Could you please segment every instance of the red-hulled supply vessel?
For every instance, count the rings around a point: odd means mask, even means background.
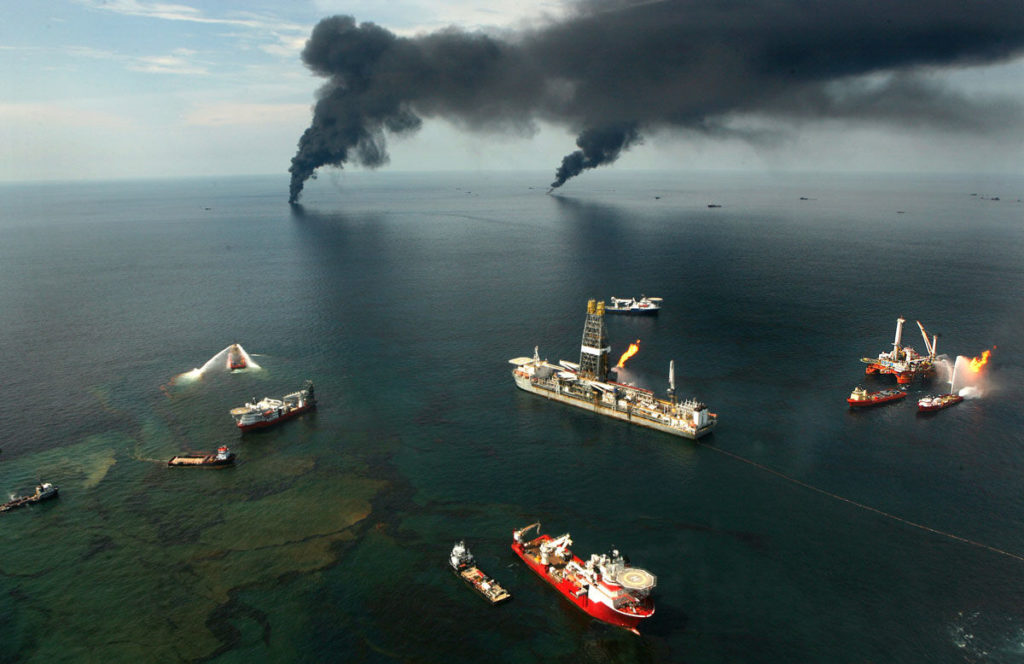
[[[268,427],[291,418],[312,409],[317,405],[312,381],[306,381],[304,388],[298,391],[285,395],[280,399],[266,397],[258,401],[247,402],[244,406],[234,408],[230,412],[235,421],[238,428],[244,431]]]
[[[572,541],[568,533],[555,538],[543,533],[529,541],[525,534],[536,527],[539,534],[540,523],[535,523],[513,532],[512,549],[535,573],[561,593],[567,600],[586,613],[601,621],[627,629],[637,634],[639,622],[654,615],[655,608],[650,594],[656,583],[656,577],[644,569],[629,566],[616,549],[605,555],[592,554],[586,563],[571,552]]]
[[[906,321],[901,316],[897,321],[896,335],[893,344],[893,350],[881,353],[875,358],[862,358],[862,362],[868,365],[865,370],[865,374],[874,374],[878,373],[895,375],[898,383],[903,385],[912,383],[916,377],[928,378],[935,374],[935,363],[937,340],[937,334],[930,340],[921,323],[917,322],[922,334],[928,352],[927,356],[921,355],[912,348],[901,346],[903,325]]]
[[[231,345],[228,353],[226,363],[228,371],[233,371],[247,368],[247,362],[244,355],[241,350],[240,346],[236,343]]]
[[[858,408],[879,405],[896,401],[907,397],[907,392],[901,388],[894,388],[872,392],[868,392],[865,388],[858,386],[851,393],[847,400],[851,408]]]
[[[965,398],[957,394],[943,394],[921,398],[918,402],[918,412],[931,412],[940,410],[962,402]]]

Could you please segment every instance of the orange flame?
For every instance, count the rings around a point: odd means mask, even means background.
[[[969,366],[972,372],[977,373],[981,371],[983,367],[987,364],[991,355],[991,350],[984,350],[980,357],[975,357],[970,359]],[[993,347],[994,350],[997,347]]]
[[[634,343],[629,345],[628,349],[624,352],[617,363],[616,368],[620,368],[624,367],[625,362],[637,353],[639,349],[640,340],[639,339]]]

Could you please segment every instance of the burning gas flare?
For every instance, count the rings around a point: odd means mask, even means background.
[[[640,340],[639,339],[634,343],[630,344],[627,350],[622,354],[615,368],[623,368],[626,361],[635,355],[639,349]]]
[[[980,357],[974,357],[969,360],[969,368],[974,373],[979,373],[988,362],[991,355],[992,350],[987,349],[982,353]],[[997,347],[993,347],[994,350]]]

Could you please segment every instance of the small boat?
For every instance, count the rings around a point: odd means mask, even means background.
[[[220,467],[232,464],[235,459],[235,454],[229,451],[228,446],[220,446],[216,453],[195,453],[175,456],[168,461],[168,466],[209,466]]]
[[[238,343],[232,344],[229,350],[226,363],[229,371],[241,370],[247,368],[247,363]]]
[[[964,397],[957,394],[941,394],[939,395],[929,396],[919,399],[918,404],[918,412],[931,412],[940,410],[964,401]]]
[[[453,571],[493,605],[512,599],[510,594],[497,582],[476,567],[474,557],[461,539],[455,543],[450,555],[450,565]]]
[[[294,417],[316,407],[316,401],[313,382],[307,380],[302,390],[285,395],[280,399],[266,397],[259,401],[248,402],[243,406],[234,408],[230,412],[238,428],[244,432],[260,428],[265,428]]]
[[[902,389],[894,388],[873,392],[868,392],[865,388],[858,386],[851,393],[847,400],[851,408],[874,406],[899,400],[907,397],[907,392]]]
[[[617,298],[613,296],[610,299],[610,303],[604,310],[609,313],[616,313],[636,315],[653,315],[659,312],[663,299],[659,297],[649,298],[643,295],[639,299],[633,298]]]
[[[5,512],[23,506],[40,502],[58,496],[59,488],[51,483],[45,482],[36,486],[33,494],[13,499],[7,503],[0,504],[0,512]]]

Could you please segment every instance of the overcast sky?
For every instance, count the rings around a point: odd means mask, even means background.
[[[563,19],[573,8],[560,0],[493,0],[488,3],[451,0],[182,1],[114,0],[0,0],[0,181],[214,175],[287,173],[300,136],[310,124],[316,92],[325,81],[308,71],[299,54],[319,19],[339,13],[375,23],[400,36],[413,37],[453,25],[467,32],[482,31],[495,36],[519,33]],[[618,169],[884,171],[1024,173],[1024,139],[1020,117],[1003,132],[950,131],[911,123],[852,123],[845,119],[813,119],[772,127],[771,140],[748,141],[741,135],[696,133],[662,128],[644,132],[643,142],[627,149],[613,167]],[[430,115],[419,130],[388,138],[389,170],[522,169],[553,172],[563,156],[575,149],[577,128],[536,121],[531,129],[474,131]],[[926,72],[931,81],[966,97],[1024,103],[1024,58],[1010,61]]]

